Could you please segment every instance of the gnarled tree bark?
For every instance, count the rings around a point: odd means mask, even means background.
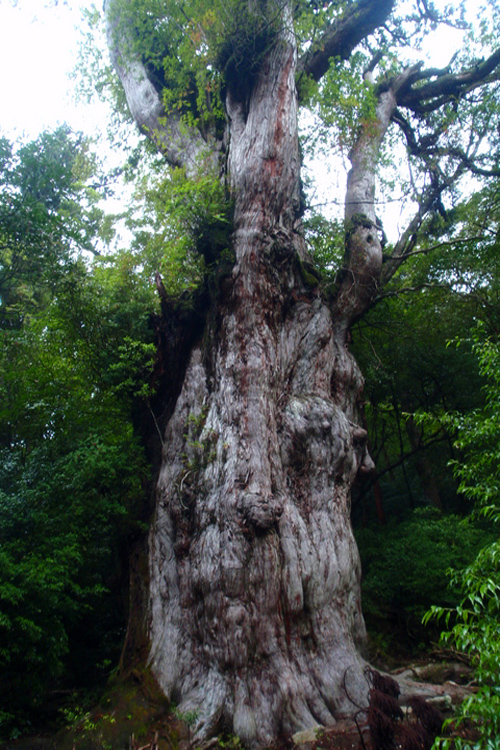
[[[413,67],[388,82],[379,93],[376,120],[360,137],[352,153],[346,205],[347,233],[345,266],[333,306],[304,267],[309,261],[301,227],[296,71],[320,78],[332,56],[347,57],[358,42],[386,19],[395,3],[365,0],[349,4],[345,14],[326,30],[324,40],[298,63],[290,1],[267,2],[268,12],[281,19],[275,40],[259,61],[258,73],[243,98],[235,80],[225,90],[227,160],[223,169],[235,207],[231,244],[236,263],[212,298],[203,333],[192,343],[178,396],[166,428],[156,507],[149,538],[149,608],[146,616],[152,668],[165,694],[178,702],[181,711],[196,711],[196,736],[206,738],[226,728],[252,747],[268,745],[281,733],[334,722],[336,716],[353,708],[344,687],[359,705],[365,704],[367,689],[359,649],[366,635],[360,601],[360,563],[350,524],[350,490],[358,474],[373,469],[362,424],[363,379],[348,347],[349,327],[371,305],[377,293],[382,267],[382,251],[374,209],[374,176],[379,147],[403,94],[407,97],[417,73]],[[189,173],[211,147],[216,162],[223,142],[179,125],[178,117],[167,113],[139,58],[127,59],[118,13],[108,0],[109,44],[134,117],[174,166],[184,166]]]
[[[300,271],[307,252],[300,230],[299,162],[295,87],[296,49],[286,15],[280,37],[264,61],[248,104],[230,90],[226,101],[230,133],[229,172],[235,204],[232,244],[236,263],[208,319],[204,338],[193,349],[181,393],[166,432],[163,465],[158,484],[158,504],[150,538],[151,585],[151,664],[166,694],[178,698],[181,710],[196,710],[199,737],[228,728],[249,745],[267,745],[281,732],[291,732],[318,723],[331,724],[336,714],[351,707],[342,687],[346,670],[361,702],[366,689],[356,648],[365,636],[359,594],[360,564],[349,521],[349,490],[358,470],[368,468],[365,433],[358,425],[357,403],[361,396],[362,379],[318,290],[305,284]]]

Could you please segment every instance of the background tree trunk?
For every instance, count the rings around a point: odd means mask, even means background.
[[[438,484],[434,475],[432,467],[425,452],[422,437],[422,433],[411,413],[406,419],[405,425],[411,448],[415,455],[415,466],[423,492],[428,499],[438,510],[443,511],[443,505]]]

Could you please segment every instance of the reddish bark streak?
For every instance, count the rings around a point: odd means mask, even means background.
[[[274,141],[279,154],[283,136],[283,119],[289,119],[286,117],[289,92],[288,92],[290,76],[294,59],[293,51],[291,52],[288,60],[283,69],[280,79],[277,98],[278,100],[278,108],[277,106],[278,115],[276,124]]]

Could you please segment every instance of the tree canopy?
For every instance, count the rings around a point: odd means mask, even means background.
[[[84,687],[101,678],[118,657],[126,619],[117,581],[123,579],[121,540],[131,536],[141,517],[148,474],[145,457],[131,422],[131,398],[145,384],[154,348],[148,324],[151,297],[134,272],[131,259],[123,255],[113,263],[94,261],[110,228],[98,201],[103,191],[88,145],[82,137],[62,128],[18,147],[2,140],[3,168],[0,195],[0,450],[0,568],[0,661],[2,668],[0,724],[2,733],[28,726],[51,690],[67,681]]]

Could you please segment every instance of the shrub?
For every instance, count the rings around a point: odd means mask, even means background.
[[[379,627],[381,622],[389,621],[394,628],[406,637],[428,640],[432,634],[421,628],[421,621],[424,614],[431,605],[450,607],[457,605],[459,600],[459,589],[455,586],[450,587],[446,570],[467,565],[482,546],[492,539],[491,534],[455,515],[444,515],[434,508],[426,507],[414,511],[407,521],[397,524],[358,530],[356,534],[362,560],[363,572],[363,607],[369,627]]]

